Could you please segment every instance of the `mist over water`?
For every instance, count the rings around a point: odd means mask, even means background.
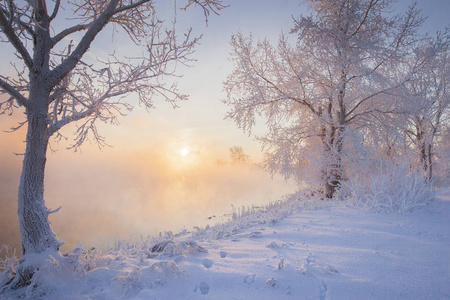
[[[160,148],[153,151],[140,150],[119,155],[104,153],[93,155],[71,155],[69,161],[63,152],[49,155],[45,185],[46,206],[51,209],[62,208],[58,213],[50,215],[53,231],[66,243],[62,251],[71,250],[77,241],[89,247],[103,248],[114,245],[116,241],[157,235],[159,232],[170,231],[176,232],[198,226],[212,225],[227,219],[233,205],[238,208],[243,205],[264,204],[278,200],[284,195],[295,191],[296,185],[292,182],[286,182],[280,178],[273,178],[254,164],[240,165],[232,165],[225,156],[221,161],[203,150],[194,149],[185,157],[180,156],[177,149],[168,149]],[[0,244],[6,244],[20,249],[20,240],[16,211],[17,191],[22,157],[11,159],[10,164],[1,169],[0,228]]]

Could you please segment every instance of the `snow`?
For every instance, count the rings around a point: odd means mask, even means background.
[[[366,209],[348,203],[292,198],[280,203],[275,203],[264,209],[255,208],[235,210],[232,220],[215,226],[174,235],[170,233],[145,241],[120,243],[112,250],[100,251],[80,246],[63,256],[46,252],[43,256],[48,264],[32,277],[36,285],[16,290],[6,290],[0,293],[0,299],[13,299],[26,295],[30,298],[55,299],[278,299],[450,299],[450,188],[438,190],[438,200],[424,209],[403,215],[391,214],[376,214]]]

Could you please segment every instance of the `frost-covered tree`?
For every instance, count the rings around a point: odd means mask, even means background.
[[[424,60],[423,67],[415,73],[405,87],[407,91],[405,94],[406,98],[405,104],[408,112],[406,120],[402,127],[407,136],[411,141],[417,156],[419,165],[427,172],[428,180],[433,177],[434,148],[437,138],[442,135],[443,131],[448,130],[450,121],[450,57],[449,48],[450,42],[449,31],[440,34],[416,50],[415,55],[419,57],[429,57]]]
[[[187,97],[178,92],[176,84],[164,84],[164,77],[175,75],[175,63],[187,64],[199,38],[192,38],[189,30],[178,36],[175,19],[168,23],[157,18],[157,0],[138,0],[54,1],[38,0],[16,1],[0,1],[0,37],[3,52],[14,50],[17,60],[10,62],[17,72],[12,73],[3,68],[0,77],[0,112],[4,113],[19,109],[25,111],[26,119],[20,126],[27,125],[26,145],[18,197],[18,212],[22,242],[22,255],[40,253],[49,249],[56,251],[62,244],[50,227],[48,216],[53,212],[46,208],[43,197],[44,185],[44,173],[48,146],[50,137],[62,138],[58,130],[70,123],[78,121],[73,147],[79,147],[87,138],[92,138],[101,145],[105,142],[96,127],[97,122],[116,123],[117,117],[132,109],[132,104],[126,96],[134,94],[141,105],[150,108],[153,104],[153,96],[160,96],[175,105],[175,101]],[[127,53],[119,53],[112,48],[110,55],[87,55],[93,42],[102,31],[111,30],[116,31],[124,30],[127,41],[141,47],[140,55],[127,57]],[[186,0],[184,9],[195,4],[202,7],[206,15],[211,11],[215,13],[224,7],[220,0]],[[19,275],[22,284],[28,280],[32,270]]]
[[[241,146],[234,146],[230,148],[229,147],[231,161],[235,164],[244,164],[248,163],[250,159],[249,157],[250,156],[246,154]]]
[[[276,47],[266,40],[254,43],[251,35],[245,36],[239,33],[232,36],[231,42],[233,59],[236,67],[224,85],[229,95],[225,101],[231,108],[228,114],[244,131],[251,132],[256,118],[264,117],[268,128],[268,134],[259,138],[267,152],[265,165],[268,170],[290,176],[303,177],[308,176],[299,167],[305,164],[319,163],[319,178],[326,196],[333,197],[343,175],[342,157],[345,144],[345,137],[349,129],[364,126],[368,116],[382,109],[378,101],[384,101],[381,96],[391,93],[406,82],[409,74],[394,81],[389,76],[390,69],[409,54],[417,36],[417,29],[422,25],[422,18],[413,4],[404,14],[392,15],[392,0],[307,0],[312,15],[296,18],[291,33],[298,37],[295,44],[282,34]]]
[[[436,168],[434,169],[437,176],[433,175],[436,180],[436,183],[442,185],[446,186],[450,185],[450,127],[447,123],[445,130],[442,130],[442,135],[440,136],[439,143],[437,143],[435,150],[435,164]]]

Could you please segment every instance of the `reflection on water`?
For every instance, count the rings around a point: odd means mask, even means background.
[[[292,182],[285,182],[279,178],[273,179],[258,167],[252,164],[241,166],[215,160],[202,153],[191,150],[190,154],[185,156],[171,154],[169,150],[165,156],[148,153],[135,153],[120,159],[106,158],[99,161],[92,156],[77,156],[69,163],[53,157],[47,169],[45,198],[47,206],[53,209],[62,205],[61,212],[51,216],[52,226],[59,238],[66,242],[65,250],[71,249],[77,241],[86,245],[102,248],[114,244],[114,241],[156,234],[168,230],[176,232],[196,226],[204,226],[224,220],[223,215],[231,212],[231,205],[238,207],[242,205],[263,204],[280,199],[283,195],[293,192],[297,186]],[[15,199],[9,202],[8,216],[0,218],[1,234],[0,244],[6,243],[18,247],[19,243],[17,219],[15,212]],[[16,190],[7,197],[14,197]]]

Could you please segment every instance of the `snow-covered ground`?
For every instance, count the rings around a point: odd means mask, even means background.
[[[52,261],[33,279],[36,285],[22,290],[4,292],[0,298],[13,299],[26,293],[30,298],[45,295],[44,299],[256,299],[450,299],[450,189],[443,189],[438,192],[439,200],[425,209],[404,215],[375,214],[363,209],[348,204],[311,201],[299,202],[291,200],[268,208],[264,211],[237,211],[232,221],[209,228],[186,232],[173,236],[169,234],[151,240],[117,245],[115,250],[103,251],[90,250],[81,247],[63,257],[47,254],[48,260]]]

